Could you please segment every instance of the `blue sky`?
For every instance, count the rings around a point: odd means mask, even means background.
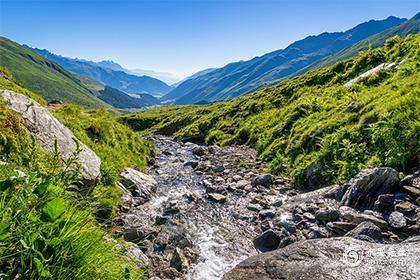
[[[108,0],[83,1],[79,0],[45,0],[41,1],[29,0],[0,0],[0,34],[23,44],[46,49],[65,56],[83,58],[97,61],[106,59],[113,60],[130,69],[140,68],[173,73],[181,77],[209,67],[219,67],[233,61],[244,60],[284,47],[293,42],[306,36],[328,31],[343,31],[370,19],[382,19],[391,15],[410,18],[420,10],[420,1],[416,0],[286,0],[269,1],[265,0],[241,0],[184,1],[168,0],[164,1]]]

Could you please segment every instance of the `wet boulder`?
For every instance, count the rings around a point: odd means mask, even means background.
[[[5,101],[8,107],[21,115],[24,124],[28,131],[34,135],[42,148],[48,152],[55,152],[55,140],[57,143],[57,147],[64,162],[74,155],[78,144],[81,148],[77,158],[80,165],[80,174],[82,183],[86,185],[93,185],[97,183],[101,177],[100,168],[101,161],[97,155],[89,148],[84,144],[77,140],[73,133],[53,116],[48,110],[32,99],[22,94],[7,90],[0,90],[0,95]],[[77,145],[74,139],[76,139]]]
[[[341,205],[349,206],[360,210],[373,208],[375,202],[379,195],[392,192],[398,185],[399,181],[398,172],[391,168],[385,167],[378,168],[368,169],[363,170],[347,183],[348,187],[341,201]]]
[[[142,204],[146,202],[150,199],[152,195],[155,190],[157,183],[155,179],[152,176],[131,168],[125,168],[120,174],[120,179],[121,177],[120,183],[128,190],[132,193],[134,199],[138,201],[138,204]]]
[[[277,231],[270,229],[258,236],[254,239],[253,243],[256,249],[257,249],[262,252],[272,251],[273,250],[277,249],[282,239],[288,235],[284,232],[282,231]]]

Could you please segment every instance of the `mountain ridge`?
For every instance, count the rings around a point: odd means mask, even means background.
[[[360,24],[344,32],[325,32],[318,35],[312,35],[293,43],[284,49],[278,50],[256,57],[246,61],[232,62],[221,68],[216,69],[207,75],[203,75],[197,79],[188,80],[182,83],[163,97],[162,100],[176,100],[173,104],[191,104],[202,100],[211,101],[230,99],[239,96],[263,86],[279,80],[313,63],[321,58],[338,51],[357,42],[362,39],[404,22],[407,19],[401,19],[394,17],[388,17],[387,19],[381,20],[372,20]]]
[[[109,61],[96,62],[79,59],[75,59],[66,57],[52,53],[45,49],[30,48],[41,55],[59,64],[64,68],[80,75],[88,77],[104,84],[110,86],[126,93],[146,93],[158,97],[164,95],[172,89],[171,87],[162,81],[148,76],[141,76],[129,74],[122,70],[118,70],[121,66],[115,62]]]

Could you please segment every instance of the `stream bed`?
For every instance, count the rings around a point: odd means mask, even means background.
[[[212,280],[221,279],[223,274],[248,257],[257,253],[252,240],[270,224],[264,225],[264,215],[271,215],[273,205],[279,205],[287,197],[280,192],[289,184],[285,181],[263,173],[264,163],[258,160],[254,150],[241,146],[221,148],[216,146],[201,146],[191,143],[176,142],[169,138],[153,136],[158,155],[156,161],[150,168],[148,173],[155,181],[146,202],[130,208],[123,216],[124,226],[129,240],[135,237],[147,239],[142,248],[148,258],[154,275],[162,279],[177,279]],[[257,184],[252,182],[255,178],[263,180]],[[264,186],[264,180],[268,180],[271,187]]]

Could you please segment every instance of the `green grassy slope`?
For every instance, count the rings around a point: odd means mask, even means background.
[[[0,66],[7,68],[22,85],[34,92],[39,94],[48,101],[54,100],[58,100],[75,103],[85,107],[91,108],[104,106],[108,106],[106,103],[96,97],[93,92],[85,85],[83,80],[78,76],[67,71],[57,64],[46,59],[37,53],[22,46],[3,37],[0,37]]]
[[[153,147],[136,133],[117,121],[114,115],[103,110],[85,110],[75,105],[56,106],[54,113],[63,123],[67,124],[78,138],[93,149],[101,159],[102,181],[90,192],[82,194],[78,192],[73,179],[76,174],[71,171],[64,171],[64,166],[58,154],[44,152],[28,134],[19,115],[8,108],[4,101],[0,98],[0,173],[0,279],[110,279],[146,279],[146,271],[123,252],[127,244],[106,229],[112,224],[112,218],[117,212],[121,191],[115,184],[119,172],[126,166],[142,169],[146,167],[147,158],[153,155]],[[14,90],[29,96],[45,105],[45,101],[34,93],[18,84],[7,70],[0,68],[0,88]],[[26,173],[23,178],[14,177],[17,169]]]
[[[263,159],[271,162],[271,171],[283,164],[283,173],[292,177],[296,184],[303,187],[313,184],[305,177],[305,171],[314,163],[319,163],[323,167],[318,171],[321,185],[350,178],[361,169],[370,166],[387,165],[406,171],[413,164],[418,164],[419,143],[420,135],[419,111],[420,83],[419,74],[420,62],[420,35],[412,35],[403,39],[395,38],[388,40],[385,47],[365,52],[351,59],[339,62],[330,67],[310,72],[304,75],[255,92],[246,96],[236,99],[204,106],[178,106],[157,108],[122,117],[122,121],[126,122],[135,129],[173,135],[178,138],[188,137],[222,145],[245,144],[255,147]],[[345,82],[384,62],[399,62],[404,61],[397,69],[381,71],[370,77],[363,79],[353,86],[343,87]],[[353,101],[355,106],[345,109]]]

